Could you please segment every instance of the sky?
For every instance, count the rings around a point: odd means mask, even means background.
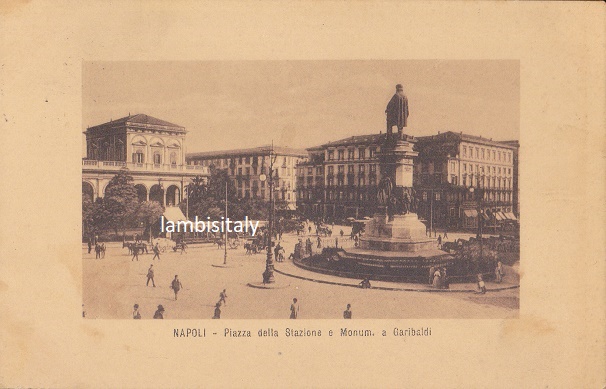
[[[272,143],[282,146],[305,148],[348,137],[385,131],[385,107],[395,91],[395,84],[403,84],[409,103],[410,114],[406,133],[416,136],[431,135],[439,132],[452,131],[501,140],[519,139],[520,113],[520,69],[518,60],[406,60],[360,61],[213,61],[85,62],[83,70],[83,129],[131,114],[142,113],[183,126],[188,130],[186,144],[187,152],[207,151],[260,146]]]

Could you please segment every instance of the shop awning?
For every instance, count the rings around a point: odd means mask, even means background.
[[[477,211],[472,209],[473,210],[464,210],[464,212],[465,216],[470,217],[477,217],[478,214]]]
[[[490,221],[490,218],[485,211],[484,213],[483,211],[482,216],[485,221]]]
[[[505,213],[505,215],[506,215],[508,219],[516,221],[517,219],[513,213],[509,212]]]
[[[506,219],[506,216],[501,212],[496,212],[495,215],[497,221],[501,221]]]
[[[166,207],[166,208],[163,215],[165,220],[167,221],[171,221],[175,223],[179,221],[187,221],[186,217],[184,215],[179,207]]]

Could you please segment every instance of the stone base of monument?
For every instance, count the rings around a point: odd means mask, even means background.
[[[360,240],[360,247],[343,250],[338,253],[339,259],[355,264],[354,268],[362,274],[372,274],[408,281],[417,280],[421,282],[427,282],[430,267],[446,267],[452,264],[454,258],[449,254],[437,248],[437,240],[426,236],[426,226],[418,218],[416,214],[394,215],[393,220],[389,220],[387,215],[378,212],[366,225],[365,234]]]

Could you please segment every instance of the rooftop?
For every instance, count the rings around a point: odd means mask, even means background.
[[[515,141],[495,141],[491,139],[480,136],[471,135],[465,134],[461,132],[457,133],[452,131],[445,132],[436,134],[438,135],[424,136],[416,138],[421,142],[433,140],[445,140],[443,141],[452,140],[465,141],[475,143],[492,146],[501,147],[512,149],[516,149],[520,145]]]
[[[272,146],[270,145],[258,146],[260,147],[225,150],[200,152],[186,153],[186,159],[200,159],[221,158],[241,156],[269,155],[272,150]],[[277,155],[295,156],[306,157],[307,155],[306,150],[277,146],[273,146],[273,153]]]
[[[348,146],[358,145],[365,144],[375,144],[383,141],[385,134],[369,134],[365,135],[352,136],[335,141],[326,143],[322,145],[316,147],[312,147],[307,149],[309,151],[318,150],[329,147]]]
[[[181,131],[185,131],[185,128],[176,124],[172,123],[143,114],[137,114],[124,117],[94,126],[88,128],[87,131],[93,131],[99,129],[111,127],[129,126],[128,125],[149,127],[150,126],[167,127],[173,130]]]

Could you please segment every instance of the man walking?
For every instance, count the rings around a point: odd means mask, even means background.
[[[346,309],[343,313],[343,318],[346,319],[352,319],[352,316],[351,305],[349,304],[348,303]]]
[[[219,305],[223,304],[226,305],[226,297],[227,297],[226,293],[226,289],[224,289],[220,294],[220,299],[218,303]]]
[[[290,314],[290,319],[297,319],[299,311],[299,307],[297,298],[294,298],[290,308],[291,313]]]
[[[153,256],[152,260],[155,260],[156,256],[160,261],[160,250],[157,242],[153,247],[154,256]]]
[[[137,245],[133,245],[133,256],[131,260],[132,262],[136,258],[138,262],[139,260],[139,256],[138,258],[139,251],[139,247],[138,249]]]
[[[133,315],[133,319],[137,319],[137,320],[141,319],[141,316],[139,310],[139,306],[138,304],[134,304]]]
[[[150,279],[152,282],[153,287],[155,287],[154,277],[154,273],[153,264],[151,264],[148,270],[147,277],[147,281],[146,286],[150,285],[149,284]]]
[[[173,289],[175,296],[175,300],[177,300],[177,296],[180,289],[181,290],[183,288],[181,283],[176,274],[175,277],[173,281],[172,280],[171,288]]]

